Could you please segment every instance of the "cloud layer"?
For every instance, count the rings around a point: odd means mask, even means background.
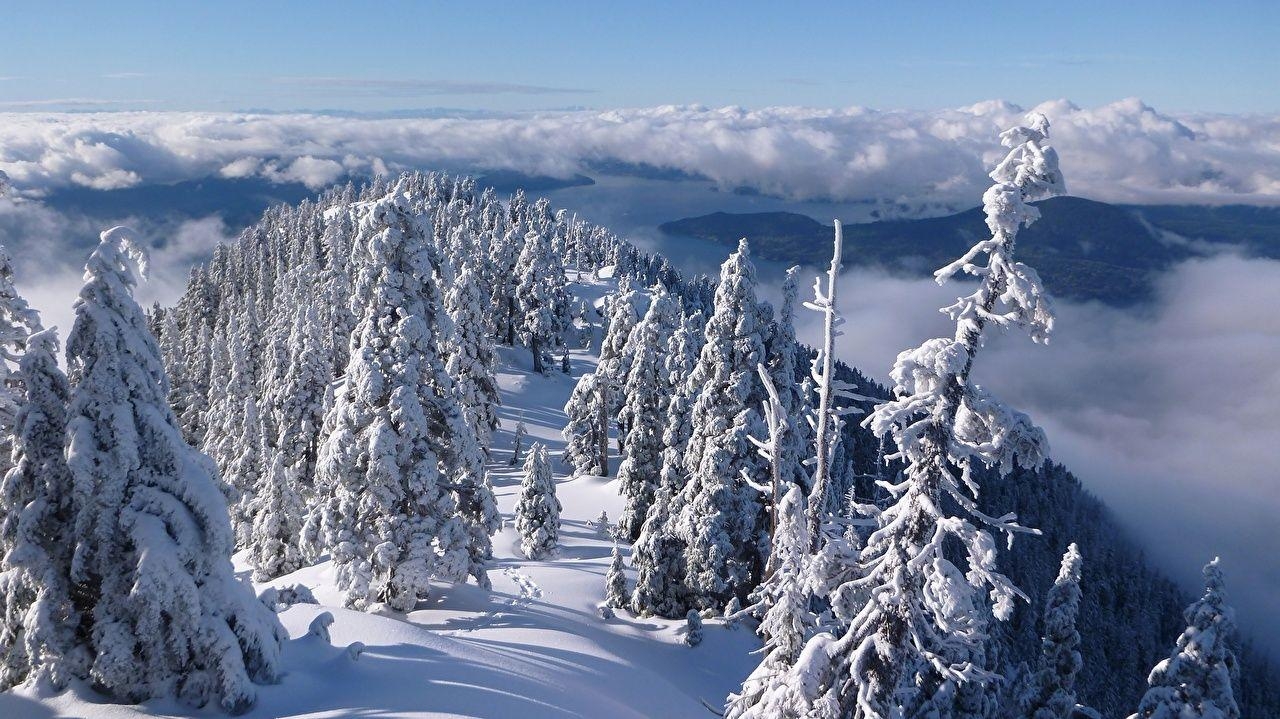
[[[30,192],[70,185],[107,189],[215,175],[261,175],[274,180],[297,179],[317,188],[344,172],[368,173],[409,168],[478,167],[563,176],[611,162],[668,168],[710,178],[724,188],[747,188],[792,199],[973,200],[986,187],[985,172],[998,156],[997,131],[1019,120],[1024,109],[1002,102],[984,102],[970,107],[924,112],[849,109],[668,107],[461,118],[361,118],[308,115],[142,112],[72,114],[0,113],[0,167],[20,190]],[[1135,99],[1090,109],[1055,100],[1036,107],[1054,122],[1054,139],[1073,193],[1105,201],[1280,204],[1280,117],[1161,113]]]

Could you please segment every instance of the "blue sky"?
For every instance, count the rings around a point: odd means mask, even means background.
[[[1273,80],[1280,72],[1274,37],[1280,28],[1280,3],[1125,2],[877,3],[653,2],[444,3],[234,2],[203,3],[118,0],[110,3],[0,2],[0,109],[335,109],[373,111],[438,107],[501,110],[688,104],[761,106],[779,104],[929,109],[997,98],[1028,104],[1059,97],[1090,107],[1133,95],[1169,111],[1275,112],[1280,106]]]

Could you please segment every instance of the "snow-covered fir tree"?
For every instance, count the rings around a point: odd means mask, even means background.
[[[627,360],[629,356],[627,341],[640,318],[638,307],[642,296],[632,288],[628,279],[624,277],[619,281],[619,290],[608,299],[608,325],[601,343],[596,374],[606,392],[606,400],[611,414],[616,413],[623,403],[622,388],[629,371]]]
[[[546,448],[540,443],[534,443],[527,452],[520,495],[516,507],[516,527],[521,539],[521,551],[530,559],[543,559],[554,555],[558,544],[561,505],[556,496],[556,489]]]
[[[462,581],[471,565],[468,528],[458,513],[458,501],[447,485],[456,479],[449,415],[458,413],[451,387],[444,391],[443,365],[433,325],[444,312],[429,292],[434,283],[431,253],[420,221],[410,215],[398,190],[363,207],[355,243],[360,259],[356,293],[367,301],[352,339],[352,349],[345,377],[325,424],[332,429],[320,452],[316,484],[323,501],[310,512],[304,532],[304,549],[311,558],[327,550],[333,558],[338,586],[348,607],[365,608],[378,601],[405,612],[428,593],[431,580]]]
[[[61,688],[69,678],[83,674],[86,664],[85,650],[73,631],[80,621],[70,599],[71,538],[74,526],[71,477],[63,454],[70,386],[56,361],[57,340],[53,330],[45,330],[25,339],[26,348],[19,365],[23,391],[16,414],[12,456],[14,464],[0,482],[0,691],[27,680],[47,680],[54,688]]]
[[[982,278],[976,290],[945,310],[957,324],[955,337],[930,340],[919,348],[901,353],[892,372],[895,399],[879,405],[866,423],[877,435],[890,437],[898,450],[890,457],[907,463],[900,482],[886,485],[894,501],[887,507],[860,506],[878,524],[850,569],[853,577],[835,590],[831,606],[843,628],[836,639],[822,633],[810,641],[820,644],[779,681],[806,686],[790,715],[886,717],[937,706],[966,682],[987,682],[995,676],[983,662],[987,611],[1000,621],[1008,617],[1021,592],[997,569],[997,550],[990,530],[1012,535],[1023,530],[1012,515],[993,517],[978,510],[971,495],[977,491],[971,470],[975,462],[1007,472],[1015,465],[1038,467],[1047,448],[1043,432],[968,379],[986,325],[1026,328],[1035,341],[1046,339],[1053,317],[1034,270],[1012,260],[1013,242],[1019,228],[1039,215],[1029,203],[1063,191],[1055,153],[1045,145],[1049,122],[1033,112],[1028,127],[1013,128],[1000,136],[1010,152],[991,175],[996,184],[983,197],[991,239],[977,243],[964,257],[936,273],[941,282],[961,270]],[[957,541],[965,569],[955,565],[943,545]]]
[[[608,414],[603,389],[598,383],[596,373],[589,373],[582,376],[576,384],[569,399],[564,408],[568,421],[563,431],[566,442],[562,460],[571,468],[571,476],[588,475],[606,476],[608,472]]]
[[[631,611],[642,616],[656,615],[671,618],[679,617],[684,611],[688,592],[684,585],[685,568],[684,543],[676,534],[670,508],[676,497],[669,482],[679,461],[667,456],[663,466],[669,470],[663,475],[663,482],[648,513],[640,534],[632,549],[632,563],[636,573],[636,585],[631,597]],[[663,456],[675,454],[675,450],[667,447]]]
[[[299,470],[296,464],[293,470],[285,467],[283,452],[270,448],[264,433],[259,442],[259,453],[265,466],[260,486],[246,512],[250,526],[247,544],[255,582],[264,582],[293,572],[304,566],[302,554],[298,545],[306,509],[291,473]]]
[[[612,551],[611,562],[605,578],[606,589],[605,602],[608,607],[616,609],[622,608],[628,605],[629,600],[625,567],[621,553],[617,544],[615,543]]]
[[[73,605],[82,619],[79,629],[92,657],[87,674],[95,687],[120,701],[137,702],[151,697],[174,696],[196,706],[214,700],[232,714],[246,710],[256,699],[255,683],[274,682],[280,675],[280,643],[286,634],[275,616],[232,571],[233,538],[224,498],[197,452],[186,444],[167,401],[168,387],[158,347],[131,292],[142,258],[120,227],[105,232],[85,267],[85,284],[75,305],[76,320],[67,344],[67,362],[73,387],[68,413],[66,460],[72,476],[75,529],[71,572]]]
[[[1077,545],[1072,543],[1064,554],[1057,579],[1048,594],[1043,613],[1043,652],[1040,669],[1028,683],[1031,692],[1024,708],[1025,714],[1029,719],[1071,719],[1076,709],[1075,680],[1083,662],[1079,651],[1080,635],[1076,627],[1081,596],[1080,584],[1082,558]]]
[[[326,392],[331,381],[333,360],[325,343],[326,328],[320,323],[320,315],[309,300],[305,300],[294,316],[294,323],[288,335],[287,355],[289,359],[281,385],[266,388],[265,393],[273,411],[281,460],[294,476],[309,484],[314,474],[324,420]],[[263,468],[270,468],[271,460],[264,460]],[[263,436],[270,437],[265,431]]]
[[[757,603],[765,608],[758,631],[765,642],[765,654],[759,665],[745,681],[739,694],[730,696],[724,716],[734,719],[756,718],[761,719],[782,716],[792,700],[789,685],[773,681],[774,677],[785,673],[793,666],[813,628],[813,616],[809,607],[809,596],[803,584],[805,563],[809,548],[808,535],[804,512],[804,496],[800,485],[792,484],[779,505],[778,528],[773,539],[771,565],[773,572],[758,589],[755,595]]]
[[[783,410],[782,416],[789,418],[805,417],[809,410],[807,399],[797,381],[797,344],[794,322],[799,286],[799,266],[787,269],[782,287],[782,301],[776,317],[774,331],[770,334],[767,350],[769,377],[778,394]],[[804,468],[803,460],[809,455],[809,429],[804,421],[798,419],[790,423],[789,431],[785,434],[779,458],[783,481],[797,483],[807,487],[810,473]]]
[[[755,272],[745,240],[722,266],[713,312],[705,330],[706,343],[688,382],[699,389],[692,410],[692,433],[682,461],[690,479],[680,492],[675,530],[685,544],[685,584],[694,608],[722,608],[734,595],[746,595],[758,580],[767,553],[759,523],[761,507],[754,489],[747,485],[742,475],[757,476],[760,461],[747,437],[762,425],[757,408],[763,396],[755,368],[764,360],[765,327],[755,292]]]
[[[519,278],[515,292],[519,310],[518,331],[520,338],[530,350],[533,357],[533,370],[538,373],[546,372],[544,358],[560,339],[560,334],[565,327],[565,313],[567,305],[564,288],[565,281],[563,269],[551,250],[549,238],[541,232],[531,230],[525,237],[525,243],[514,270]]]
[[[626,502],[617,527],[628,542],[637,539],[659,483],[668,394],[660,355],[670,339],[678,309],[676,302],[664,289],[658,289],[645,316],[632,333],[632,356],[624,389],[627,439],[624,445],[624,457],[618,471],[618,484]]]
[[[1237,661],[1231,645],[1234,631],[1234,613],[1226,600],[1224,579],[1219,560],[1216,558],[1204,567],[1205,594],[1183,612],[1187,627],[1178,639],[1173,653],[1154,667],[1148,678],[1149,689],[1143,697],[1136,712],[1128,719],[1239,719],[1241,713],[1233,692],[1233,682],[1238,671]]]
[[[15,417],[22,394],[20,374],[14,374],[13,369],[19,360],[28,336],[40,330],[39,316],[18,292],[14,285],[12,260],[4,246],[0,244],[0,474],[7,470],[10,461],[11,443],[15,430]]]
[[[446,307],[455,329],[455,336],[449,343],[446,369],[455,382],[466,422],[474,429],[479,446],[487,454],[490,447],[492,434],[500,424],[496,409],[500,404],[497,382],[494,373],[495,354],[492,339],[487,330],[483,313],[483,297],[475,274],[469,266],[464,266],[446,296]]]

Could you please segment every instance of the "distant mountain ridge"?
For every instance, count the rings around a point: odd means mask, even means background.
[[[1119,206],[1075,197],[1058,197],[1043,201],[1044,217],[1018,235],[1019,258],[1037,269],[1051,293],[1074,300],[1095,300],[1119,307],[1139,303],[1151,298],[1154,276],[1181,260],[1234,248],[1251,255],[1280,259],[1280,207]],[[881,266],[897,272],[926,275],[963,253],[979,237],[988,233],[981,207],[937,218],[884,221],[844,225],[846,266]],[[665,234],[708,240],[729,246],[746,236],[759,256],[774,261],[819,264],[823,259],[830,243],[831,227],[804,215],[787,212],[734,214],[719,212],[665,223],[658,227]]]

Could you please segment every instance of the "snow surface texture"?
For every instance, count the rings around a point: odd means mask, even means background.
[[[317,190],[347,174],[382,175],[408,168],[473,166],[563,177],[592,169],[593,162],[656,166],[705,177],[725,189],[742,187],[794,199],[859,198],[969,200],[986,187],[986,169],[995,158],[988,138],[1019,121],[1026,110],[999,100],[934,111],[883,111],[860,107],[840,109],[673,106],[620,110],[545,113],[479,118],[359,118],[316,115],[152,112],[0,114],[0,168],[21,193],[67,186],[111,189],[216,176],[302,183]],[[1164,113],[1132,97],[1089,109],[1058,99],[1030,108],[1055,118],[1055,144],[1065,159],[1063,169],[1081,195],[1114,202],[1280,203],[1280,116]]]
[[[528,372],[528,351],[503,347],[498,350],[502,427],[494,436],[494,459],[489,466],[505,526],[494,538],[494,559],[490,564],[493,593],[469,584],[439,584],[414,612],[366,612],[342,609],[342,593],[335,588],[333,565],[327,561],[255,586],[284,589],[303,584],[321,604],[298,603],[279,615],[291,638],[284,646],[281,684],[258,687],[258,703],[244,716],[253,718],[374,716],[381,717],[571,717],[623,719],[645,717],[710,717],[703,701],[717,707],[756,665],[759,642],[752,631],[726,629],[720,619],[705,619],[699,646],[686,645],[687,619],[637,618],[621,609],[612,620],[599,616],[614,542],[594,524],[603,510],[611,517],[621,516],[623,502],[615,480],[587,475],[568,480],[569,468],[561,463],[563,407],[580,375],[595,370],[596,356],[580,350],[571,351],[572,377],[553,371],[547,377]],[[507,464],[518,419],[527,427],[526,448],[535,442],[545,444],[552,461],[557,496],[562,505],[558,554],[541,562],[525,559],[513,518],[524,468]],[[26,689],[0,695],[0,718],[39,719],[54,717],[224,716],[212,708],[195,712],[174,701],[152,701],[139,706],[108,704],[82,685],[57,696],[39,698]],[[582,280],[568,288],[590,303],[612,289],[612,283]],[[327,641],[309,633],[318,615],[332,614]],[[238,571],[248,576],[247,551],[236,556]]]

